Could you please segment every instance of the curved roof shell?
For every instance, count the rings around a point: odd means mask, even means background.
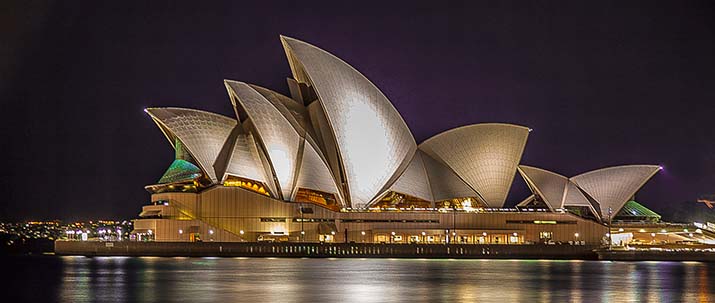
[[[567,184],[566,190],[564,194],[564,200],[563,205],[564,207],[571,206],[584,206],[589,208],[594,215],[600,220],[602,216],[600,204],[586,197],[582,191],[577,185],[570,181]]]
[[[536,192],[549,207],[551,209],[562,208],[565,190],[569,181],[567,177],[561,175],[553,172],[538,168],[524,165],[519,165],[518,170],[531,189]]]
[[[227,159],[225,172],[222,181],[227,175],[231,175],[249,179],[261,182],[267,185],[269,184],[270,176],[266,174],[266,171],[262,165],[255,141],[252,134],[244,131],[241,126],[237,126],[237,134],[235,134],[234,141]]]
[[[311,189],[334,194],[341,207],[345,207],[344,201],[338,188],[327,165],[316,149],[311,144],[306,142],[304,145],[302,155],[302,160],[293,196],[294,198],[298,188],[304,188]]]
[[[300,155],[300,149],[303,139],[285,115],[269,100],[248,84],[234,81],[225,81],[226,85],[232,96],[232,102],[237,111],[246,112],[257,134],[257,142],[264,150],[272,169],[273,174],[283,199],[288,200],[291,196],[294,187]]]
[[[434,199],[425,167],[422,158],[421,153],[415,153],[407,168],[391,187],[390,190],[422,199],[433,203]]]
[[[179,182],[191,181],[198,178],[202,175],[202,171],[200,169],[190,162],[182,159],[175,159],[166,171],[158,182],[158,184],[165,184]]]
[[[502,207],[505,201],[514,178],[516,170],[526,144],[530,128],[516,125],[496,123],[470,125],[452,129],[431,137],[419,145],[420,149],[430,156],[446,165],[479,194],[479,197],[491,207]]]
[[[355,208],[364,208],[389,186],[407,166],[416,149],[416,143],[410,131],[401,116],[380,90],[359,72],[343,61],[329,53],[305,42],[282,36],[280,36],[295,78],[298,82],[308,83],[314,88],[329,124],[330,129],[333,133],[340,160],[347,180],[348,193],[351,206]]]
[[[610,167],[587,172],[569,179],[596,201],[600,204],[600,210],[603,218],[609,214],[609,207],[611,210],[611,214],[615,215],[632,196],[651,178],[662,168],[656,165],[626,165],[622,166]]]
[[[435,202],[454,198],[477,197],[477,193],[448,167],[426,154],[420,150],[415,153],[420,156],[423,161],[428,178],[429,183],[433,196]]]
[[[199,110],[180,108],[149,108],[145,110],[159,126],[173,145],[174,138],[178,138],[196,161],[200,167],[213,182],[218,181],[213,165],[233,128],[237,125],[237,121],[226,116]]]

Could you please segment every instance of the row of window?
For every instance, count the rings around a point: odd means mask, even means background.
[[[414,220],[406,219],[397,219],[393,220],[389,219],[342,219],[341,222],[344,223],[439,223],[439,220],[421,219],[412,219]]]
[[[342,219],[341,222],[344,223],[439,223],[439,220],[423,219],[395,219],[393,220],[389,219]],[[292,218],[292,222],[335,222],[335,219],[315,218]],[[260,218],[260,222],[275,222],[284,223],[289,218],[269,217],[264,218]]]
[[[506,224],[577,224],[577,221],[573,220],[560,221],[554,220],[506,220]]]

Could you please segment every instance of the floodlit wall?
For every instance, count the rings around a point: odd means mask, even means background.
[[[170,205],[177,207],[185,205],[198,205],[196,219],[216,230],[215,241],[256,241],[260,235],[275,233],[284,233],[293,242],[301,240],[300,235],[301,227],[305,232],[303,240],[309,242],[318,242],[321,234],[331,231],[335,232],[334,242],[345,242],[345,229],[347,229],[348,241],[364,242],[377,242],[379,238],[389,239],[392,232],[406,240],[410,235],[420,235],[424,232],[429,236],[444,237],[447,231],[456,233],[460,236],[471,236],[475,238],[485,232],[492,241],[498,237],[502,245],[511,234],[516,233],[522,243],[540,243],[540,234],[544,232],[550,233],[552,242],[584,241],[590,244],[598,244],[605,235],[607,228],[595,222],[565,213],[539,212],[495,212],[491,213],[419,211],[343,212],[336,212],[308,203],[296,203],[277,200],[238,188],[217,186],[198,194],[155,194],[153,200],[169,200]],[[176,241],[178,229],[186,226],[195,225],[194,220],[170,225],[161,225],[173,219],[165,219],[138,219],[136,229],[151,221],[154,229],[171,228],[170,232],[161,231],[156,235],[159,241]],[[301,206],[312,209],[314,213],[306,213],[301,216],[299,209]],[[218,230],[224,230],[233,236],[228,238],[219,236]],[[206,234],[202,233],[202,239],[206,239]]]

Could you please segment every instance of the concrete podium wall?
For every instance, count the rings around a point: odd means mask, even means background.
[[[231,257],[394,257],[417,258],[488,258],[557,259],[597,259],[597,254],[593,251],[598,247],[591,245],[474,245],[452,244],[448,245],[434,244],[388,244],[354,243],[323,244],[319,243],[264,243],[208,242],[198,243],[176,242],[109,242],[87,241],[55,241],[55,253],[59,255],[108,256],[180,256],[199,257],[208,256]]]

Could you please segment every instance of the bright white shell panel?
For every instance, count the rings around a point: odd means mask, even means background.
[[[420,153],[415,153],[408,167],[389,190],[409,195],[428,201],[434,201],[426,171]]]
[[[232,152],[227,164],[226,174],[237,176],[262,182],[267,185],[268,184],[268,180],[260,160],[253,136],[249,133],[238,133]]]
[[[538,194],[551,209],[562,208],[562,203],[567,184],[569,182],[567,177],[539,168],[521,165],[517,168],[522,176]]]
[[[290,38],[282,37],[283,44],[288,55],[295,78],[300,80],[307,77],[317,93],[333,131],[347,179],[352,208],[364,208],[378,195],[380,190],[386,187],[388,180],[396,174],[403,163],[410,160],[416,149],[416,144],[409,129],[402,118],[382,92],[360,73],[338,58],[310,44]]]
[[[337,187],[329,169],[327,165],[310,143],[306,142],[304,146],[302,161],[296,185],[296,193],[298,188],[306,188],[335,194],[338,201],[343,207],[344,205]]]
[[[656,165],[625,165],[600,169],[582,174],[571,178],[571,181],[587,193],[600,204],[601,212],[602,216],[608,216],[609,206],[614,216],[632,196],[653,176],[661,169]]]
[[[256,85],[246,84],[259,93],[277,109],[289,123],[293,126],[297,133],[303,136],[307,129],[307,109],[293,100],[283,95],[268,89]],[[226,81],[230,83],[234,81]]]
[[[506,124],[477,124],[457,128],[438,134],[422,143],[419,148],[427,154],[445,164],[461,177],[472,188],[477,191],[490,207],[499,207],[503,206],[512,183],[528,137],[529,129],[521,126]]]
[[[213,166],[215,161],[232,130],[237,124],[236,120],[217,114],[198,110],[179,108],[150,108],[145,110],[153,119],[165,127],[172,135],[177,137],[182,142],[210,179],[214,182],[218,182]]]
[[[238,103],[233,106],[239,106],[247,113],[256,129],[258,137],[264,148],[271,164],[284,199],[290,199],[294,184],[300,145],[302,139],[295,129],[282,113],[268,100],[250,86],[244,83],[232,81],[226,81],[227,86],[233,93]]]
[[[417,152],[422,159],[428,176],[428,180],[433,195],[434,201],[439,201],[456,198],[473,197],[477,197],[477,193],[472,189],[449,168],[419,150]]]

